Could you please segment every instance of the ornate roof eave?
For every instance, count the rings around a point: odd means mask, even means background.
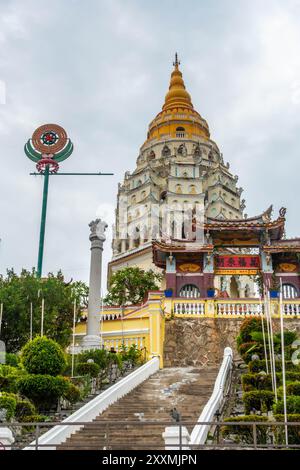
[[[205,253],[212,253],[215,245],[209,244],[204,245],[200,244],[198,245],[195,241],[179,240],[172,239],[170,242],[160,241],[153,241],[152,244],[153,251],[160,251],[168,253],[173,252],[185,253],[190,252],[196,252],[194,251]]]
[[[268,253],[280,253],[284,252],[295,253],[300,253],[300,238],[297,238],[293,239],[282,239],[267,245],[262,246],[263,251],[267,252]]]

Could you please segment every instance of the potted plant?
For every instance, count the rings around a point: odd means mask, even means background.
[[[269,290],[270,294],[270,298],[278,298],[279,296],[279,292],[280,284],[278,278],[277,278],[275,273],[272,274],[271,282]]]
[[[209,298],[213,298],[215,294],[215,288],[212,286],[211,286],[207,288],[207,297]]]
[[[171,288],[167,289],[164,291],[164,293],[165,297],[168,298],[172,297],[173,295],[173,289]]]

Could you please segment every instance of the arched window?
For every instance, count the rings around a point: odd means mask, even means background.
[[[184,138],[185,136],[185,129],[182,127],[177,127],[176,130],[176,137],[179,138]]]
[[[171,152],[170,148],[166,145],[165,144],[162,150],[162,155],[163,157],[167,157],[170,156]]]
[[[176,192],[177,194],[181,194],[182,192],[182,188],[180,184],[176,185]]]
[[[155,159],[155,152],[152,150],[149,155],[148,159],[151,160]]]
[[[282,285],[283,291],[283,298],[286,299],[293,299],[298,297],[298,293],[296,288],[291,284],[284,284]]]
[[[193,284],[185,284],[180,290],[179,295],[180,297],[189,298],[199,298],[200,296],[200,291],[197,286],[196,286]]]
[[[189,189],[189,193],[192,194],[196,194],[196,189],[195,185],[190,185]]]

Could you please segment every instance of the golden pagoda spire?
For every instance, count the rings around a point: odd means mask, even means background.
[[[169,86],[169,90],[165,98],[165,102],[162,109],[165,110],[171,109],[177,107],[193,109],[193,107],[189,93],[186,90],[181,71],[179,69],[180,62],[178,59],[178,55],[176,51],[175,56],[175,60],[173,63],[174,69],[171,75],[170,85]]]

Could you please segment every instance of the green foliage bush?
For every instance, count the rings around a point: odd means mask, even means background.
[[[0,390],[6,392],[13,393],[17,392],[17,388],[16,383],[18,379],[22,376],[26,375],[26,371],[20,368],[15,367],[7,365],[0,365]]]
[[[286,394],[289,395],[296,395],[300,396],[300,381],[297,381],[293,382],[288,382],[286,385]],[[283,387],[279,387],[278,392],[278,394],[281,398],[283,395]]]
[[[99,349],[97,350],[91,350],[85,351],[81,353],[77,356],[77,359],[78,363],[84,363],[91,359],[95,362],[94,363],[98,364],[101,369],[107,368],[109,356],[107,355],[109,354],[107,350],[103,349]]]
[[[253,360],[255,361],[250,361],[248,364],[249,370],[250,372],[255,373],[262,371],[266,371],[266,361],[264,360]],[[300,372],[300,367],[299,365],[295,365],[292,361],[285,361],[286,370],[289,371]],[[282,370],[282,362],[280,361],[275,361],[275,368],[277,372],[278,372]],[[269,365],[269,370],[270,368],[270,363]]]
[[[21,399],[17,399],[15,414],[16,419],[21,422],[25,416],[32,415],[36,414],[36,410],[34,404],[30,401],[28,399],[20,398]]]
[[[20,363],[20,359],[18,355],[13,353],[6,353],[5,358],[5,364],[10,366],[17,367],[18,367],[19,363]]]
[[[88,375],[92,377],[97,377],[100,371],[100,367],[97,363],[91,362],[92,363],[85,362],[81,362],[77,364],[76,369],[76,373],[79,375]]]
[[[243,374],[241,379],[242,381],[242,387],[244,392],[246,392],[254,390],[272,390],[272,379],[271,374],[262,374],[258,373],[254,374],[248,373],[250,374]]]
[[[63,397],[64,398],[72,404],[73,404],[79,401],[81,397],[81,393],[79,387],[70,382],[68,385],[68,389],[64,392]]]
[[[69,382],[66,378],[58,376],[54,377],[50,375],[32,374],[28,374],[28,375],[18,380],[17,385],[19,393],[20,393],[32,401],[38,409],[49,409],[57,404],[59,398],[63,396],[68,390],[69,386]]]
[[[287,396],[286,400],[287,408],[287,413],[290,414],[300,414],[300,396],[290,395],[291,396]],[[274,414],[283,414],[284,412],[284,407],[283,400],[279,400],[274,406],[273,408]]]
[[[6,420],[10,420],[15,414],[17,402],[17,398],[15,394],[5,393],[7,392],[1,392],[0,395],[0,409],[5,409],[6,411]]]
[[[26,370],[31,374],[45,374],[54,376],[60,374],[66,365],[64,353],[61,347],[54,341],[45,337],[36,337],[33,341],[29,341],[23,348],[21,354],[21,360]]]
[[[121,358],[123,362],[125,361],[130,363],[132,366],[136,365],[140,363],[142,359],[142,354],[141,350],[139,350],[135,344],[132,344],[129,349],[123,344],[121,348]]]
[[[286,330],[285,332],[284,330],[284,342],[285,346],[288,346],[292,344],[298,337],[298,336],[297,332],[293,331]],[[281,344],[281,333],[276,333],[274,338],[277,338]]]
[[[289,445],[294,444],[300,444],[300,423],[299,426],[288,426],[288,439]],[[275,439],[275,443],[280,444],[285,444],[285,429],[284,425],[280,426],[275,426],[274,424],[273,429]],[[287,422],[300,422],[300,414],[287,414]],[[275,421],[285,421],[284,414],[275,414],[274,417]]]
[[[244,403],[245,409],[245,413],[249,415],[252,410],[260,411],[261,412],[270,411],[274,402],[275,397],[273,392],[268,390],[258,390],[254,391],[244,392],[242,399]]]
[[[221,433],[224,438],[233,437],[236,442],[240,442],[248,444],[253,444],[253,425],[232,425],[226,425],[221,428]],[[251,415],[240,415],[240,416],[225,418],[223,422],[265,422],[269,419],[265,416]],[[265,425],[261,426],[257,425],[256,427],[257,439],[257,444],[266,444],[267,442],[268,431],[269,427]]]
[[[239,341],[241,341],[241,343],[251,342],[252,338],[251,333],[255,331],[257,331],[261,332],[262,330],[262,323],[260,318],[252,317],[248,318],[246,318],[242,323],[240,328]]]

